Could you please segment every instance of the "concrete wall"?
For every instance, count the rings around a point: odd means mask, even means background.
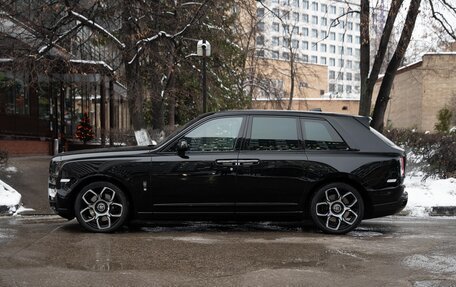
[[[292,106],[292,110],[297,110],[308,111],[314,109],[320,109],[324,112],[329,112],[347,114],[357,115],[359,110],[359,100],[339,99],[317,99],[313,98],[311,99],[304,99],[294,100]],[[253,101],[253,108],[258,109],[286,109],[288,105],[288,101],[268,101],[265,100],[261,101]]]
[[[420,131],[434,131],[434,127],[437,121],[437,114],[439,110],[446,106],[451,109],[455,109],[454,104],[456,100],[456,75],[454,71],[456,70],[456,53],[442,53],[440,54],[430,54],[424,55],[422,61],[412,65],[400,69],[397,74],[391,92],[390,99],[385,116],[385,125],[391,124],[395,128],[416,128]],[[373,106],[381,83],[380,79],[375,85],[372,104]]]

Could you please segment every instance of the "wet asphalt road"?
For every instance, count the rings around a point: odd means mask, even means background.
[[[54,216],[0,217],[0,286],[424,286],[456,286],[456,218],[442,218],[418,219],[403,217],[390,217],[378,220],[364,221],[360,228],[344,236],[328,236],[314,230],[311,226],[256,223],[223,225],[214,223],[148,224],[144,227],[138,226],[113,234],[91,234],[83,232],[75,221],[68,222]]]

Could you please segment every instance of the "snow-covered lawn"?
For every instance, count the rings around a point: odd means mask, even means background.
[[[432,207],[441,206],[456,206],[456,178],[440,179],[429,178],[425,181],[422,181],[422,176],[412,175],[405,178],[405,183],[409,198],[406,208],[404,209],[405,213],[411,216],[429,216]]]

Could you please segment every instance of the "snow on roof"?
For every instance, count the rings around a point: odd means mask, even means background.
[[[428,52],[424,53],[421,57],[422,58],[426,56],[430,56],[449,55],[456,55],[456,52],[452,52],[452,51],[450,52]],[[397,71],[398,72],[400,72],[416,65],[421,65],[423,60],[422,59],[417,61],[416,61],[404,66],[400,67]],[[384,76],[384,74],[380,74],[378,78],[379,79],[383,78]]]
[[[113,71],[114,71],[114,69],[103,61],[88,60],[76,59],[71,59],[70,61],[71,63],[86,64],[97,65],[101,65],[108,69],[108,70]]]

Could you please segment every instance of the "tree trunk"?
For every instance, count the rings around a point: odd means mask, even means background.
[[[125,68],[127,91],[128,106],[132,123],[133,130],[138,130],[145,127],[145,124],[143,112],[143,102],[144,98],[143,91],[142,79],[140,75],[140,68],[138,59],[132,60],[134,58],[136,51],[135,46],[136,38],[135,40],[136,28],[130,19],[135,19],[135,15],[130,11],[134,9],[130,1],[124,0],[122,9],[122,25],[121,29],[123,42],[126,46],[123,55],[123,61]]]
[[[370,65],[370,50],[369,19],[370,15],[369,6],[369,0],[361,0],[360,30],[361,41],[360,46],[360,70],[361,90],[360,99],[359,114],[365,116],[369,116],[370,112],[372,94],[372,90],[369,94],[368,87],[368,80]]]
[[[291,48],[291,36],[290,38],[290,81],[290,90],[289,101],[288,105],[287,110],[291,110],[293,101],[295,84],[295,72],[294,58],[293,51]]]
[[[406,50],[409,44],[419,11],[421,0],[412,0],[410,4],[406,19],[399,42],[392,58],[388,65],[385,75],[382,81],[376,102],[373,115],[373,119],[371,123],[372,127],[381,132],[383,131],[384,121],[384,117],[389,100],[391,90],[396,73],[403,59]]]

